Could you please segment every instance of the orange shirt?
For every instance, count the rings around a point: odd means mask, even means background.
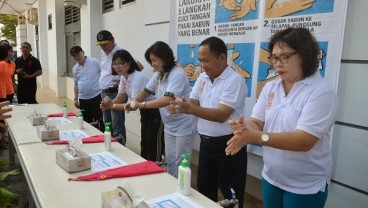
[[[0,61],[0,98],[6,98],[7,94],[7,88],[8,72],[8,63],[7,63],[4,61]]]
[[[11,60],[9,64],[8,62],[8,69],[7,67],[8,73],[7,77],[9,78],[6,83],[6,89],[7,89],[6,91],[7,95],[12,94],[14,94],[13,77],[15,70],[15,63],[12,61]]]

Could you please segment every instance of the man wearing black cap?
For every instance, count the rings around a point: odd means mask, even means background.
[[[109,31],[105,30],[101,30],[97,35],[97,43],[101,48],[101,75],[99,79],[99,85],[102,90],[101,94],[102,98],[108,97],[113,100],[118,93],[118,87],[120,80],[120,75],[112,75],[112,57],[114,53],[118,50],[122,49],[117,43],[116,45],[113,35]],[[112,109],[114,110],[103,110],[103,114],[104,122],[112,122],[111,131],[113,137],[117,138],[119,142],[125,145],[126,139],[126,132],[124,123],[125,121],[125,115],[123,111],[119,111]],[[140,69],[143,69],[143,66],[138,60],[137,63]]]
[[[87,123],[98,122],[100,125],[100,130],[103,131],[104,129],[104,125],[102,119],[102,112],[100,108],[101,96],[101,90],[98,83],[101,71],[100,65],[100,61],[94,58],[85,56],[84,52],[80,46],[75,46],[70,49],[70,54],[74,59],[77,63],[75,65],[72,70],[73,76],[75,82],[74,89],[75,96],[74,99],[74,104],[76,108],[84,109],[83,115],[84,121],[89,122]]]

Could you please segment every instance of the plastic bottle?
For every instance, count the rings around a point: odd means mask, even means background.
[[[191,185],[191,171],[189,167],[188,159],[189,157],[189,153],[184,153],[183,155],[182,153],[183,160],[181,164],[178,169],[178,176],[179,188],[179,192],[184,195],[190,195]]]
[[[104,137],[105,150],[110,151],[111,151],[111,137],[110,124],[111,124],[110,122],[106,122],[105,124],[105,128]]]
[[[16,104],[18,103],[17,95],[15,94],[14,93],[13,99],[13,103]]]
[[[63,117],[66,118],[67,118],[67,105],[65,101],[63,104]]]
[[[85,110],[81,109],[79,110],[78,123],[78,127],[79,129],[83,129],[84,128],[83,125],[84,122],[83,117],[83,111]]]

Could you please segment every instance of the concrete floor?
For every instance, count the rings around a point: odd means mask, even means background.
[[[37,101],[40,103],[54,103],[60,106],[62,106],[64,102],[67,102],[68,110],[74,113],[78,114],[78,109],[74,107],[74,104],[72,100],[65,98],[57,98],[55,92],[54,92],[48,88],[38,88],[37,95]],[[140,154],[140,136],[137,130],[134,130],[134,132],[127,130],[127,142],[126,146],[133,151],[138,154]],[[263,202],[249,194],[245,193],[245,203],[244,208],[261,208],[263,207],[262,203]],[[197,167],[193,164],[191,165],[192,173],[192,187],[196,190],[196,179]],[[126,120],[132,119],[133,115],[126,114]],[[219,200],[223,197],[219,194]],[[140,122],[138,120],[133,122]]]

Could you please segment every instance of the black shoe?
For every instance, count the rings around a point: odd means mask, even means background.
[[[120,135],[114,138],[118,140],[117,141],[121,144],[125,146],[126,144],[126,138],[124,136]]]

